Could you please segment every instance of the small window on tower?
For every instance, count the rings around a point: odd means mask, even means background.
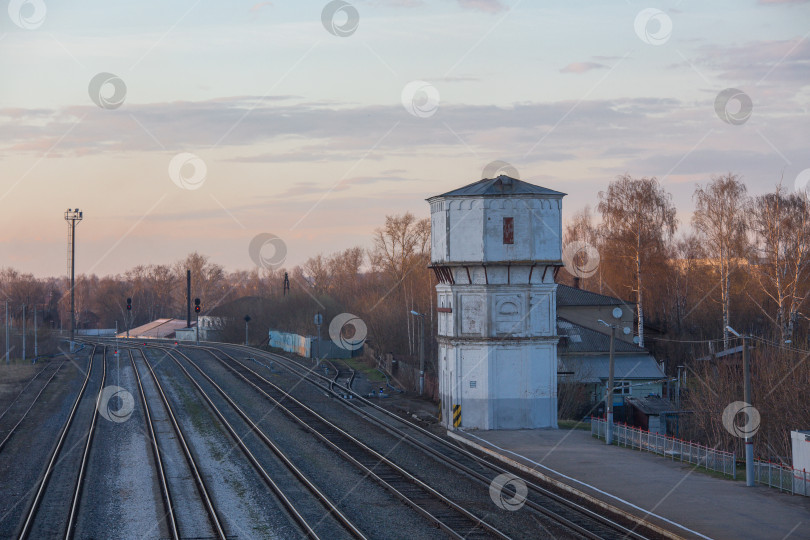
[[[503,217],[503,244],[514,244],[514,217]]]

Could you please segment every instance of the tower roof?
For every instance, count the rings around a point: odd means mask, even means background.
[[[427,200],[439,197],[492,197],[522,195],[538,195],[556,198],[567,195],[566,194],[510,177],[506,175],[499,175],[498,177],[490,179],[484,179],[442,194],[434,196]]]

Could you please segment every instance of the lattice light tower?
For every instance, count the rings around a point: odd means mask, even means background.
[[[77,225],[83,218],[83,213],[78,209],[69,209],[64,213],[65,219],[68,223],[67,269],[70,277],[70,302],[71,324],[71,349],[75,338],[75,242],[75,230]]]

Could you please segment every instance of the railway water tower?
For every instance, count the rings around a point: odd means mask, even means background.
[[[502,175],[495,178],[482,180],[427,200],[431,207],[431,265],[437,278],[439,381],[443,421],[449,428],[508,429],[557,427],[557,356],[555,271],[561,266],[561,205],[565,194]]]

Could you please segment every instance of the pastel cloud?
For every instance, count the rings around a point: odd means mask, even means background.
[[[603,69],[607,67],[603,64],[598,63],[594,62],[576,62],[569,64],[560,70],[561,73],[572,73],[579,74],[587,72],[594,69]]]

